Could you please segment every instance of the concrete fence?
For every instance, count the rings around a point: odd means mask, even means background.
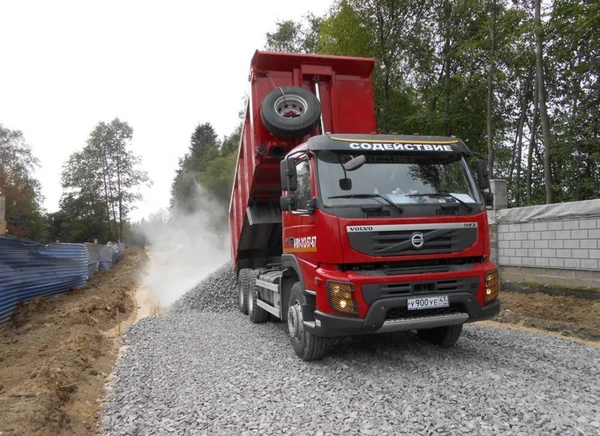
[[[498,203],[488,216],[491,226],[492,257],[500,267],[502,280],[513,282],[528,282],[540,284],[600,288],[600,199],[586,201],[507,209],[498,208]],[[492,185],[492,189],[502,189],[503,185]],[[503,198],[501,191],[499,197]]]

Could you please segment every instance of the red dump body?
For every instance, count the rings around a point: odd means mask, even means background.
[[[264,249],[268,239],[281,237],[280,228],[270,235],[245,234],[244,229],[247,224],[246,210],[249,204],[278,204],[281,191],[279,163],[285,154],[314,135],[323,133],[318,126],[309,134],[302,138],[282,138],[273,136],[262,123],[260,113],[262,101],[267,94],[278,87],[297,86],[315,92],[315,78],[318,78],[321,96],[321,110],[326,133],[370,133],[376,130],[374,103],[371,75],[374,65],[374,59],[299,54],[277,53],[256,51],[252,59],[249,77],[250,87],[229,212],[232,258],[237,265],[239,256],[251,256],[255,251]],[[273,228],[265,227],[260,232],[272,232]],[[273,213],[281,214],[278,208],[274,208]]]

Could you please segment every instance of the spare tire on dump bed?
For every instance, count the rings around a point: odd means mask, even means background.
[[[321,111],[321,106],[319,101],[314,94],[307,90],[296,86],[289,86],[275,89],[265,96],[261,105],[261,119],[266,128],[275,136],[291,138],[301,137],[311,132],[320,119]]]

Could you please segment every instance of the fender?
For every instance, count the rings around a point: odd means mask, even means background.
[[[305,294],[306,287],[305,284],[304,279],[298,260],[296,256],[292,254],[282,254],[281,257],[282,263],[282,267],[285,269],[289,268],[295,271],[299,278],[302,289],[303,294]]]
[[[283,269],[292,269],[299,278],[304,300],[302,304],[303,319],[306,321],[314,321],[314,312],[316,309],[316,296],[306,291],[306,285],[299,262],[296,256],[292,254],[283,254],[281,257]],[[284,280],[282,280],[282,301],[284,308],[284,313],[287,314],[287,307],[291,284],[288,288],[283,286]],[[284,315],[284,319],[286,320],[288,316]]]

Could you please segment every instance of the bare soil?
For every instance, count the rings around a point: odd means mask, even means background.
[[[499,322],[525,326],[547,331],[559,333],[564,336],[570,336],[590,341],[600,341],[600,292],[589,291],[585,294],[578,292],[577,296],[557,295],[556,290],[548,290],[549,294],[535,290],[530,290],[521,287],[518,292],[512,291],[501,291],[500,296],[502,310],[500,314],[495,320]],[[568,293],[568,290],[560,290],[562,294]]]
[[[138,248],[127,247],[121,260],[112,270],[96,274],[85,288],[46,300],[40,299],[23,304],[17,311],[13,324],[0,332],[0,435],[65,435],[98,434],[98,416],[105,393],[110,387],[110,374],[121,349],[120,335],[130,324],[143,317],[162,315],[153,302],[150,290],[141,285],[139,279],[150,262],[144,251]],[[497,318],[484,324],[529,330],[543,331],[600,347],[600,293],[587,293],[538,289],[510,286],[506,284],[500,294],[503,310]]]
[[[120,261],[111,270],[96,273],[85,287],[47,300],[38,299],[22,304],[16,311],[12,324],[0,332],[0,435],[80,435],[97,433],[97,423],[105,384],[119,352],[120,334],[135,317],[137,309],[134,294],[140,274],[148,259],[143,249],[127,246]]]

